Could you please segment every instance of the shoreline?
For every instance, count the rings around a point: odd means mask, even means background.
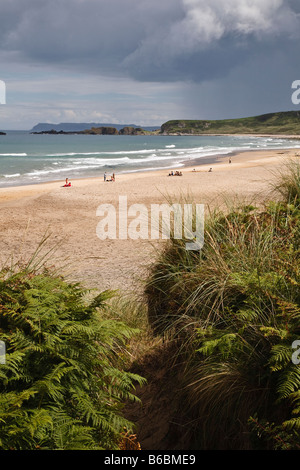
[[[182,176],[168,176],[169,169],[131,173],[116,175],[116,182],[104,182],[103,177],[84,178],[73,180],[70,188],[63,188],[64,181],[58,181],[6,188],[0,188],[0,265],[4,266],[18,261],[25,262],[34,254],[44,237],[49,235],[41,252],[51,251],[50,264],[56,267],[71,282],[79,282],[90,288],[101,291],[109,289],[143,295],[143,282],[151,265],[164,245],[165,240],[119,238],[102,240],[97,237],[97,226],[101,219],[97,213],[98,207],[103,204],[109,204],[120,211],[119,196],[127,196],[128,207],[134,204],[141,204],[148,209],[152,205],[177,201],[191,195],[194,201],[204,204],[205,208],[220,208],[224,202],[263,202],[270,194],[270,183],[275,173],[286,160],[297,155],[300,149],[253,150],[217,156],[207,159],[190,160],[181,168]]]
[[[143,168],[139,168],[132,170],[128,169],[122,170],[118,174],[118,169],[112,169],[111,172],[115,172],[119,177],[124,175],[133,174],[138,174],[142,175],[144,172],[151,174],[158,171],[166,171],[179,168],[186,168],[190,165],[197,165],[213,164],[219,161],[220,158],[227,158],[231,156],[239,155],[246,152],[262,152],[267,151],[274,152],[280,149],[274,148],[262,149],[250,149],[230,150],[225,153],[210,155],[188,160],[183,160],[177,164],[170,164],[170,166],[155,168],[151,168],[147,169]],[[300,150],[300,135],[290,134],[275,134],[239,133],[234,134],[224,133],[195,133],[191,134],[187,133],[162,133],[158,136],[167,137],[173,136],[178,137],[182,136],[193,137],[225,136],[232,137],[258,137],[256,138],[267,137],[273,139],[299,140],[299,148],[291,149],[282,147],[281,150]],[[54,183],[58,184],[61,182],[65,181],[65,177],[62,179],[51,179],[43,181],[20,182],[10,184],[8,179],[8,185],[0,186],[0,190],[5,189],[11,192],[15,188],[29,188]],[[68,178],[74,181],[89,180],[96,178],[101,180],[103,173],[97,176],[91,175],[86,175],[73,178],[69,176]],[[31,134],[31,131],[10,130],[9,132],[25,132]],[[103,171],[110,172],[103,168]],[[153,134],[153,136],[157,136],[159,134]],[[124,137],[131,137],[128,135]]]
[[[214,167],[217,164],[223,163],[230,158],[236,157],[240,160],[244,154],[246,158],[252,154],[254,158],[260,156],[261,154],[270,153],[282,154],[295,152],[297,157],[297,152],[300,152],[300,141],[299,143],[299,148],[289,148],[244,150],[234,150],[225,154],[219,154],[191,159],[182,162],[175,166],[174,165],[156,169],[143,169],[127,171],[120,173],[115,172],[117,176],[118,180],[126,178],[141,177],[153,176],[162,174],[162,172],[168,172],[175,169],[181,169],[181,171],[192,169],[195,166],[200,167],[209,165]],[[20,193],[22,190],[26,192],[35,192],[38,188],[42,191],[56,187],[61,184],[63,185],[66,179],[59,179],[57,180],[52,180],[27,184],[27,183],[16,185],[6,186],[0,187],[0,206],[2,201],[2,192],[14,193],[12,192]],[[100,176],[84,176],[76,178],[68,178],[73,182],[84,182],[103,181],[103,175]]]
[[[14,185],[0,187],[0,205],[1,203],[1,194],[4,190],[6,191],[13,192],[15,189],[17,193],[22,190],[26,191],[26,189],[32,191],[38,188],[46,190],[48,186],[64,184],[65,179],[59,179],[57,180],[52,180],[46,181],[27,184],[26,183],[13,186]],[[178,168],[184,169],[188,169],[189,166],[192,166],[192,163],[198,166],[207,165],[217,163],[218,160],[223,157],[226,158],[230,154],[220,154],[218,155],[203,157],[193,160],[188,160],[179,164],[178,163]],[[117,174],[118,179],[126,177],[142,176],[149,176],[155,174],[155,173],[168,172],[175,168],[174,166],[168,166],[164,168],[152,169],[146,170],[146,169],[127,171]],[[84,176],[76,178],[68,178],[73,182],[80,182],[85,181],[87,182],[95,180],[96,181],[103,181],[103,175],[99,176]],[[233,151],[230,155],[233,155],[237,152]],[[299,148],[300,151],[300,145]]]

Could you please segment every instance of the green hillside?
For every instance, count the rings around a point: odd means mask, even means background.
[[[268,134],[272,135],[276,134],[287,135],[300,135],[300,111],[291,111],[287,112],[270,113],[258,116],[234,119],[216,120],[172,120],[165,123],[161,126],[161,133],[166,134]]]

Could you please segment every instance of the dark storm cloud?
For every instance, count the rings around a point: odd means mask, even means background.
[[[2,47],[11,51],[18,51],[21,59],[25,60],[29,58],[38,61],[72,64],[80,69],[88,65],[91,71],[107,71],[120,73],[124,59],[135,51],[141,41],[153,33],[159,23],[169,24],[177,20],[183,13],[180,7],[180,0],[164,0],[163,5],[161,1],[143,2],[139,0],[51,0],[27,0],[25,9],[23,0],[10,0],[10,5],[0,15],[0,33]]]
[[[32,61],[36,63],[51,63],[55,66],[61,65],[82,71],[113,75],[126,75],[141,81],[165,81],[188,80],[199,82],[224,76],[234,67],[248,60],[256,54],[256,50],[265,50],[267,55],[269,48],[281,48],[289,42],[289,47],[294,47],[299,31],[299,2],[294,0],[200,0],[89,0],[27,0],[11,0],[1,7],[0,24],[1,49],[18,57],[20,61]]]
[[[186,79],[198,82],[209,79],[214,79],[225,75],[235,66],[248,60],[259,51],[264,50],[267,55],[270,49],[284,47],[283,41],[289,41],[289,47],[298,47],[299,33],[299,17],[287,2],[279,0],[212,0],[208,3],[204,0],[181,0],[185,11],[184,17],[174,23],[168,28],[157,30],[157,34],[145,38],[132,54],[125,58],[125,62],[134,77],[143,80],[151,79],[156,80]]]

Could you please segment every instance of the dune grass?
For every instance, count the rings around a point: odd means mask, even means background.
[[[300,370],[292,361],[292,342],[300,339],[300,262],[300,194],[299,163],[295,162],[281,175],[276,184],[276,190],[280,197],[278,202],[267,202],[263,208],[256,208],[250,205],[212,211],[205,224],[205,243],[201,252],[190,252],[185,249],[184,241],[172,239],[154,266],[146,287],[149,321],[156,333],[180,342],[179,352],[182,356],[183,370],[181,388],[183,405],[193,418],[193,440],[195,447],[207,449],[300,448],[299,427]]]

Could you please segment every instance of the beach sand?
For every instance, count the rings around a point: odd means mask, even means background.
[[[1,266],[20,260],[26,262],[33,254],[45,235],[50,236],[43,245],[41,254],[53,250],[48,256],[48,265],[55,265],[70,281],[79,281],[87,287],[99,290],[112,289],[137,293],[141,292],[147,271],[165,242],[161,240],[155,241],[149,239],[101,240],[97,237],[96,228],[101,218],[95,214],[99,204],[111,204],[118,210],[119,196],[127,196],[128,207],[133,203],[143,204],[150,209],[150,204],[168,202],[170,197],[173,202],[179,202],[181,196],[192,195],[194,201],[207,207],[218,207],[224,199],[252,202],[262,201],[270,196],[270,183],[275,177],[274,172],[281,168],[288,159],[297,155],[299,149],[287,150],[274,150],[245,152],[231,156],[231,164],[228,156],[215,158],[213,162],[208,160],[189,161],[184,168],[177,168],[182,172],[182,176],[168,177],[169,170],[149,171],[118,175],[115,182],[104,182],[103,178],[94,178],[73,180],[70,188],[63,188],[64,182],[58,182],[10,188],[0,188],[0,211],[1,215],[0,256]]]

